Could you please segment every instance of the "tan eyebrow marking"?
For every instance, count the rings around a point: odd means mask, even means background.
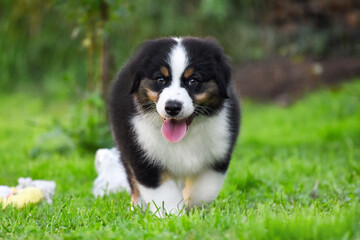
[[[194,73],[194,69],[190,67],[191,68],[187,68],[184,73],[184,77],[187,78],[188,78]]]
[[[162,74],[166,77],[169,77],[169,71],[166,67],[162,66],[161,66],[160,70]]]

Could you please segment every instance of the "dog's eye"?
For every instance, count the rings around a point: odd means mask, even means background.
[[[157,80],[157,82],[163,85],[166,83],[165,79],[162,77],[158,77]]]
[[[193,79],[190,79],[187,83],[188,86],[196,86],[197,85],[197,81],[196,80],[192,78]]]

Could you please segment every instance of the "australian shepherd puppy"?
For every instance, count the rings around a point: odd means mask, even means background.
[[[231,83],[231,69],[228,59],[220,45],[215,40],[207,38],[203,39],[190,37],[183,38],[165,38],[147,41],[143,43],[138,51],[122,69],[112,87],[109,104],[109,114],[114,138],[121,155],[121,160],[124,164],[132,191],[132,202],[143,204],[149,207],[151,211],[162,217],[166,213],[178,214],[183,208],[211,202],[216,198],[222,186],[229,164],[234,146],[239,132],[240,114],[238,101]]]

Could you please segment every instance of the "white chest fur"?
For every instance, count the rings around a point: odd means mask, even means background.
[[[132,124],[136,134],[138,143],[141,145],[148,158],[154,163],[166,168],[169,172],[177,176],[183,176],[196,174],[208,167],[216,161],[221,161],[229,150],[230,138],[228,118],[228,108],[225,106],[217,115],[210,117],[196,117],[190,126],[186,135],[180,142],[176,143],[168,142],[162,134],[161,129],[162,123],[158,113],[144,114],[139,114],[132,119]]]

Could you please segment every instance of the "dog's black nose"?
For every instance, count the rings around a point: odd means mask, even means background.
[[[166,113],[170,115],[171,116],[175,116],[180,112],[182,107],[182,103],[181,103],[177,101],[167,101],[165,105],[165,109]]]

